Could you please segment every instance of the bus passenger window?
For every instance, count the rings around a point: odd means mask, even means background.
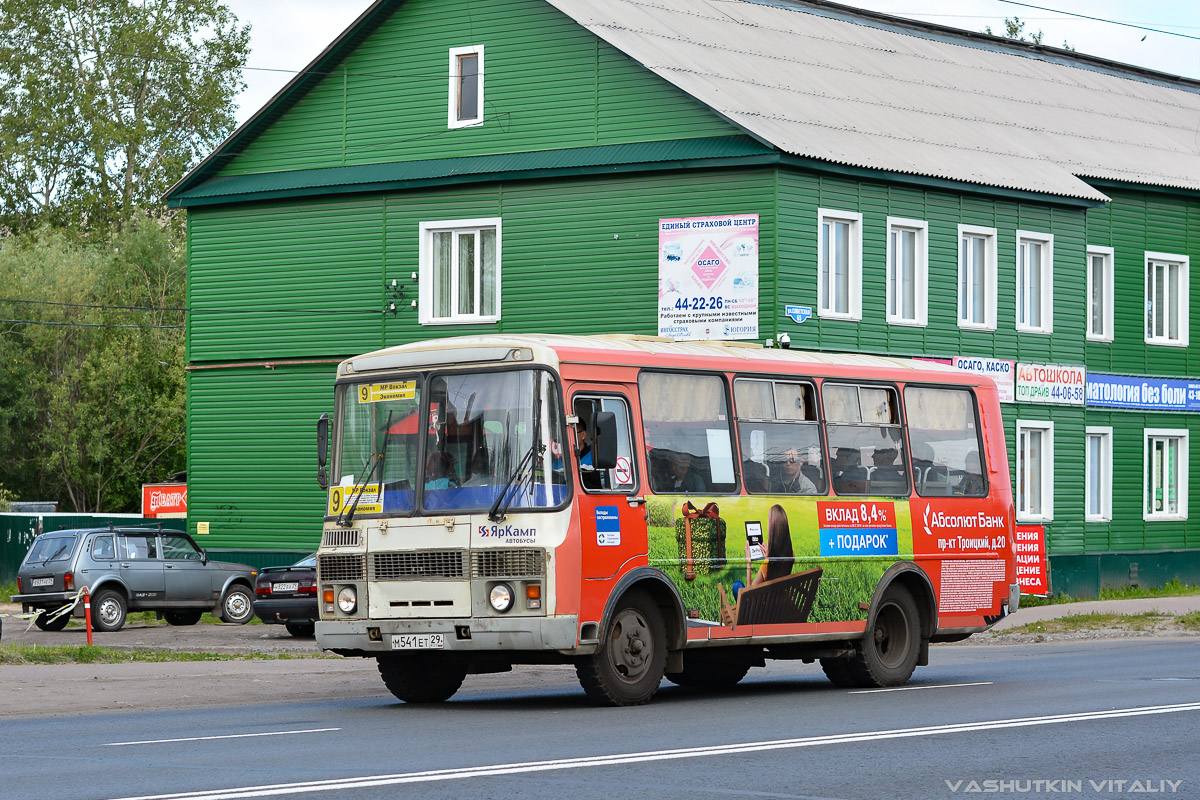
[[[839,495],[905,496],[909,494],[909,480],[905,457],[898,397],[892,387],[833,384],[826,381],[822,390],[831,458],[830,471],[834,492]]]
[[[644,372],[638,377],[651,489],[657,493],[732,493],[737,491],[737,478],[734,464],[728,406],[724,381],[720,376]]]
[[[968,389],[906,387],[905,396],[913,458],[914,481],[917,493],[923,496],[955,496],[986,497],[987,489],[975,397]]]
[[[753,494],[825,494],[827,489],[813,385],[804,383],[766,380],[738,379],[733,383],[744,481],[747,492]]]

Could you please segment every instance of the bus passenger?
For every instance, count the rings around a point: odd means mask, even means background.
[[[781,470],[782,474],[777,479],[773,491],[778,493],[801,494],[817,494],[816,485],[801,471],[804,463],[799,449],[793,446],[786,450],[783,457]]]
[[[847,447],[838,447],[831,466],[834,491],[838,494],[865,494],[867,485],[867,471],[861,464],[861,456],[859,448]]]
[[[670,456],[671,475],[668,490],[682,492],[705,492],[705,486],[701,477],[691,469],[692,463],[692,454],[680,451],[674,451]]]
[[[494,477],[491,473],[489,455],[486,447],[481,447],[473,454],[470,464],[470,477],[461,485],[464,487],[485,486],[493,484]]]
[[[432,451],[427,457],[425,468],[425,489],[441,489],[456,488],[457,484],[454,478],[453,465],[450,454],[445,451]]]

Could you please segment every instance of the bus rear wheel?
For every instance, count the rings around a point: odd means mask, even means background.
[[[585,692],[593,702],[610,706],[629,706],[647,703],[656,692],[664,674],[666,659],[666,627],[660,610],[645,593],[635,592],[623,596],[607,627],[598,652],[579,660],[576,665],[577,676]]]
[[[378,669],[387,688],[398,699],[411,704],[444,702],[455,694],[465,679],[467,668],[466,662],[436,652],[380,655],[377,659]]]
[[[892,585],[885,592],[880,601],[872,624],[863,638],[856,643],[855,652],[845,664],[853,685],[866,688],[903,685],[911,677],[920,654],[920,612],[910,592],[902,586]]]
[[[683,671],[675,673],[669,672],[664,676],[672,682],[683,687],[708,690],[718,690],[731,688],[740,682],[746,675],[751,667],[747,659],[727,658],[717,658],[707,654],[684,652],[683,657]]]

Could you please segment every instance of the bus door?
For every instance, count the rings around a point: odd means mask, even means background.
[[[578,512],[580,521],[582,570],[583,578],[604,579],[613,577],[630,558],[648,554],[644,498],[641,493],[642,485],[633,458],[632,407],[626,393],[601,390],[584,389],[574,392],[571,401],[572,412],[578,419],[574,446]],[[591,461],[591,447],[594,441],[596,414],[608,411],[615,416],[617,441],[617,464],[612,469],[595,469]]]

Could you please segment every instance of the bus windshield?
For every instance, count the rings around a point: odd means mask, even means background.
[[[347,487],[346,508],[357,500],[356,515],[489,510],[503,494],[500,505],[511,510],[559,507],[568,498],[567,475],[562,455],[566,440],[558,386],[548,371],[531,369],[496,372],[439,374],[427,379],[417,376],[340,386],[341,427],[337,460],[339,486]]]

